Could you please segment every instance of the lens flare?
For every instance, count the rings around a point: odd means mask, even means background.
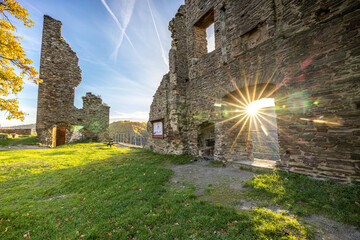
[[[274,99],[272,98],[262,98],[262,99],[254,101],[249,104],[246,109],[247,109],[247,114],[249,114],[251,116],[257,115],[259,110],[262,108],[270,107],[274,107],[275,106]]]

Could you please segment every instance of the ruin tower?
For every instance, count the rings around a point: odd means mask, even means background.
[[[77,109],[74,105],[75,86],[76,88],[81,81],[81,70],[78,65],[78,58],[75,52],[71,49],[69,45],[61,36],[61,22],[46,15],[44,17],[40,67],[40,78],[44,81],[39,84],[36,128],[38,136],[38,141],[44,145],[56,147],[74,140],[73,133],[74,129],[82,129],[82,139],[91,138],[101,139],[106,133],[109,122],[109,107],[105,104],[103,104],[101,98],[89,93],[84,98],[84,109]],[[98,125],[97,131],[92,131],[95,121]],[[80,128],[73,128],[76,124]]]
[[[42,41],[40,67],[40,78],[44,81],[39,84],[37,114],[37,122],[36,126],[38,137],[38,141],[46,145],[52,145],[56,139],[52,139],[53,131],[57,132],[57,138],[58,144],[66,143],[66,130],[69,126],[71,114],[74,110],[74,100],[75,88],[81,81],[81,71],[78,65],[78,58],[76,54],[70,47],[68,43],[61,37],[61,22],[45,15],[44,19]]]

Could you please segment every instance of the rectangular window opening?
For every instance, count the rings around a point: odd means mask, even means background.
[[[207,49],[207,51],[208,53],[214,51],[215,49],[215,38],[214,23],[212,23],[206,30]]]
[[[197,21],[194,25],[194,46],[195,44],[194,52],[194,56],[195,58],[199,58],[204,55],[215,50],[215,40],[214,19],[214,10],[212,7],[208,12]]]

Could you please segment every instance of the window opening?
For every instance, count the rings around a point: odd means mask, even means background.
[[[215,41],[214,20],[214,9],[212,8],[202,17],[194,24],[194,56],[195,58],[199,58],[204,55],[214,50],[215,48]]]
[[[208,53],[214,51],[215,49],[215,38],[214,23],[212,23],[206,30],[206,35],[207,47],[207,51]]]

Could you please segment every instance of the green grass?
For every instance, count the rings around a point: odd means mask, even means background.
[[[244,186],[248,187],[251,191],[244,193],[247,197],[255,199],[266,200],[271,204],[279,204],[285,207],[297,215],[302,215],[319,214],[346,223],[354,225],[360,230],[360,187],[355,185],[350,186],[337,184],[324,181],[313,180],[301,175],[275,171],[269,174],[260,174],[245,183]]]
[[[144,150],[106,148],[101,144],[90,143],[67,145],[52,149],[12,151],[6,150],[0,151],[0,239],[114,239],[244,239],[305,239],[308,230],[299,224],[292,216],[278,214],[262,209],[247,211],[238,211],[234,208],[216,205],[209,202],[196,200],[193,189],[181,190],[168,190],[168,181],[172,174],[172,170],[162,167],[167,164],[183,164],[189,162],[190,157],[161,155]],[[59,199],[48,200],[54,197]]]
[[[22,144],[23,145],[36,145],[36,136],[32,135],[20,135],[15,138],[9,138],[1,140],[0,141],[0,146],[4,147],[5,146],[14,146]]]

